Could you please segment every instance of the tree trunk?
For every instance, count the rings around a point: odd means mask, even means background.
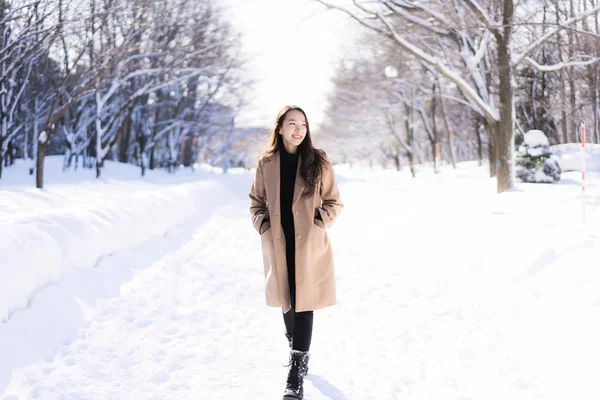
[[[4,153],[3,148],[4,140],[5,139],[0,136],[0,179],[2,178],[4,161]]]
[[[37,95],[34,99],[34,104],[33,108],[34,112],[33,119],[33,130],[32,141],[31,145],[32,149],[31,154],[33,159],[30,165],[29,174],[32,175],[36,172],[37,156],[38,152],[39,126],[37,119],[38,113],[38,100]]]
[[[577,136],[578,122],[575,113],[577,107],[576,102],[576,95],[575,82],[576,76],[574,67],[569,67],[567,77],[569,85],[570,97],[570,102],[569,107],[571,119],[571,123],[568,128],[573,135],[572,139],[575,143],[578,141]],[[567,30],[567,35],[569,44],[567,47],[568,59],[572,61],[574,57],[575,37],[571,30]],[[574,17],[575,15],[573,0],[570,0],[570,18]],[[576,28],[575,24],[572,28]]]
[[[432,91],[433,95],[432,96],[431,114],[433,134],[432,151],[433,156],[434,172],[436,175],[439,171],[439,136],[435,118],[436,112],[436,85],[437,81],[433,83]]]
[[[10,166],[14,164],[16,158],[16,154],[17,150],[13,142],[13,140],[8,141],[7,150],[7,154],[5,166]],[[1,179],[1,174],[0,177]]]
[[[476,128],[477,141],[477,145],[478,159],[479,166],[483,166],[483,145],[481,135],[480,127],[478,125]],[[491,142],[490,145],[491,147]],[[493,176],[495,175],[490,175]]]
[[[569,126],[567,110],[566,91],[566,84],[565,69],[561,68],[558,72],[559,72],[560,89],[561,97],[561,123],[562,137],[563,143],[569,143],[569,136],[568,134],[569,130]],[[564,61],[562,49],[563,45],[561,38],[561,34],[560,31],[557,35],[557,46],[559,62]],[[560,13],[557,9],[556,16],[556,21],[557,25],[560,24]]]
[[[414,159],[415,147],[414,138],[413,117],[412,108],[409,104],[405,103],[405,108],[406,114],[405,123],[408,141],[410,148],[407,152],[407,156],[410,170],[413,178],[416,178],[416,172],[414,166]]]
[[[497,42],[498,54],[499,80],[499,101],[500,121],[496,123],[497,129],[495,133],[496,161],[497,192],[501,193],[514,188],[514,133],[513,129],[514,123],[514,106],[513,101],[512,74],[510,62],[510,54],[509,45],[511,38],[511,26],[514,9],[513,8],[513,0],[504,0],[503,21],[504,30],[503,32],[502,39]]]
[[[595,68],[594,79],[594,114],[593,112],[594,120],[594,127],[595,133],[596,143],[600,144],[600,131],[598,114],[599,112],[599,104],[597,98],[600,94],[600,92],[598,89],[598,68]]]
[[[100,178],[103,165],[103,159],[99,161],[97,157],[95,169],[96,169],[96,178]]]
[[[600,91],[598,89],[598,65],[594,63],[593,86],[593,92],[592,94],[594,102],[593,117],[594,115],[594,130],[595,134],[596,142],[600,144],[600,131],[598,113],[599,112],[598,95],[600,95]],[[596,13],[594,17],[595,27],[595,32],[597,35],[600,34],[600,30],[599,13]],[[595,51],[596,57],[600,57],[600,52],[597,46]],[[592,2],[592,7],[596,7],[596,1],[594,0]]]
[[[577,136],[577,131],[578,125],[577,120],[575,116],[575,112],[577,107],[576,100],[575,77],[572,75],[576,72],[571,67],[568,75],[570,94],[570,102],[569,106],[571,118],[571,123],[569,126],[570,131],[573,135],[572,139],[574,143],[578,141]]]
[[[566,97],[566,87],[564,73],[564,69],[560,69],[559,74],[560,85],[561,93],[561,100],[562,104],[561,109],[561,123],[562,137],[563,143],[569,143],[568,130],[569,125],[568,120]]]
[[[488,157],[489,161],[490,177],[497,177],[497,158],[496,147],[497,149],[496,134],[497,128],[494,121],[486,126],[486,130],[488,138]]]
[[[459,157],[463,156],[464,152],[466,152],[466,156],[465,158],[470,161],[474,159],[475,158],[473,154],[472,147],[472,141],[470,140],[466,140],[466,150],[465,147],[459,147]]]
[[[452,142],[453,135],[449,123],[444,100],[441,94],[441,87],[438,86],[440,93],[440,97],[439,95],[442,116],[444,124],[445,129],[447,134],[447,138],[451,163],[454,169],[456,167],[454,149]]]
[[[593,109],[594,136],[596,143],[600,143],[600,133],[598,129],[598,95],[600,94],[598,90],[598,68],[595,64],[592,69],[591,84],[591,94],[593,102],[592,110]],[[598,57],[598,54],[595,56]]]
[[[143,135],[141,132],[137,132],[136,135],[136,142],[134,151],[134,155],[137,163],[140,168],[140,176],[143,177],[145,176],[145,168],[144,161],[143,148],[144,142]]]
[[[67,144],[67,148],[65,154],[63,158],[63,169],[62,167],[63,173],[68,168],[71,166],[72,156],[73,154],[71,150],[71,146],[68,142]]]
[[[49,141],[48,139],[42,143],[38,143],[38,147],[36,163],[36,188],[42,189],[44,184],[44,160],[45,154]],[[36,140],[40,140],[37,137]]]
[[[132,110],[130,109],[127,120],[122,137],[120,140],[118,161],[124,163],[129,162],[128,149],[129,151],[129,144],[131,140],[131,132],[133,127],[132,116]]]
[[[481,119],[478,115],[473,119],[474,123],[474,131],[476,136],[477,142],[477,147],[478,165],[481,166],[483,165],[483,144],[481,134]],[[489,148],[491,148],[491,138],[490,140],[490,144]],[[495,175],[491,175],[492,178]],[[491,159],[490,157],[490,161],[491,163]]]
[[[178,160],[179,165],[185,166],[185,154],[187,150],[189,139],[190,138],[186,135],[183,140],[180,141],[180,145],[179,158],[178,156],[179,162]]]
[[[29,128],[27,124],[24,126],[23,147],[23,159],[26,165],[28,163],[29,157],[29,153],[28,149],[29,145]]]

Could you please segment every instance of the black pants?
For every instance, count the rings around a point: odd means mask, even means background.
[[[290,292],[291,305],[292,307],[288,312],[283,314],[283,317],[286,329],[288,335],[291,335],[293,339],[292,344],[292,350],[309,351],[312,337],[313,321],[313,311],[297,312],[295,310],[296,297],[295,274],[295,264],[288,262],[288,280]]]

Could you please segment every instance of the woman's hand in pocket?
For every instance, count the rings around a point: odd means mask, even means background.
[[[321,229],[325,229],[323,221],[319,218],[314,218],[314,224],[321,228]]]
[[[260,229],[260,233],[261,235],[265,232],[270,228],[270,221],[268,220],[266,220],[261,224]]]

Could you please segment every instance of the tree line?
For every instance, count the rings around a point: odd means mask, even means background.
[[[362,28],[362,41],[353,53],[342,61],[336,71],[334,90],[329,99],[328,119],[324,128],[335,145],[337,158],[348,162],[364,159],[383,164],[392,163],[398,168],[407,163],[415,175],[414,164],[433,161],[436,170],[442,160],[451,164],[466,160],[489,160],[490,174],[497,177],[497,191],[502,192],[514,187],[514,148],[529,129],[541,129],[553,144],[579,141],[579,122],[585,120],[590,140],[600,144],[599,101],[600,2],[596,0],[423,0],[336,1],[316,0],[326,7],[346,14]]]
[[[248,83],[240,72],[241,63],[239,39],[213,0],[0,0],[0,179],[4,167],[21,157],[30,163],[30,173],[36,175],[36,187],[44,186],[44,156],[64,154],[64,168],[88,167],[96,169],[96,175],[100,177],[105,160],[115,160],[139,165],[142,176],[148,168],[174,169],[182,163],[187,165],[205,157],[213,160],[227,153],[229,138],[236,134],[235,119],[242,105],[244,90]]]

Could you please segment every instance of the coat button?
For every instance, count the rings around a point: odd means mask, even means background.
[[[301,237],[301,236],[299,233],[297,236],[297,239],[300,239]]]

